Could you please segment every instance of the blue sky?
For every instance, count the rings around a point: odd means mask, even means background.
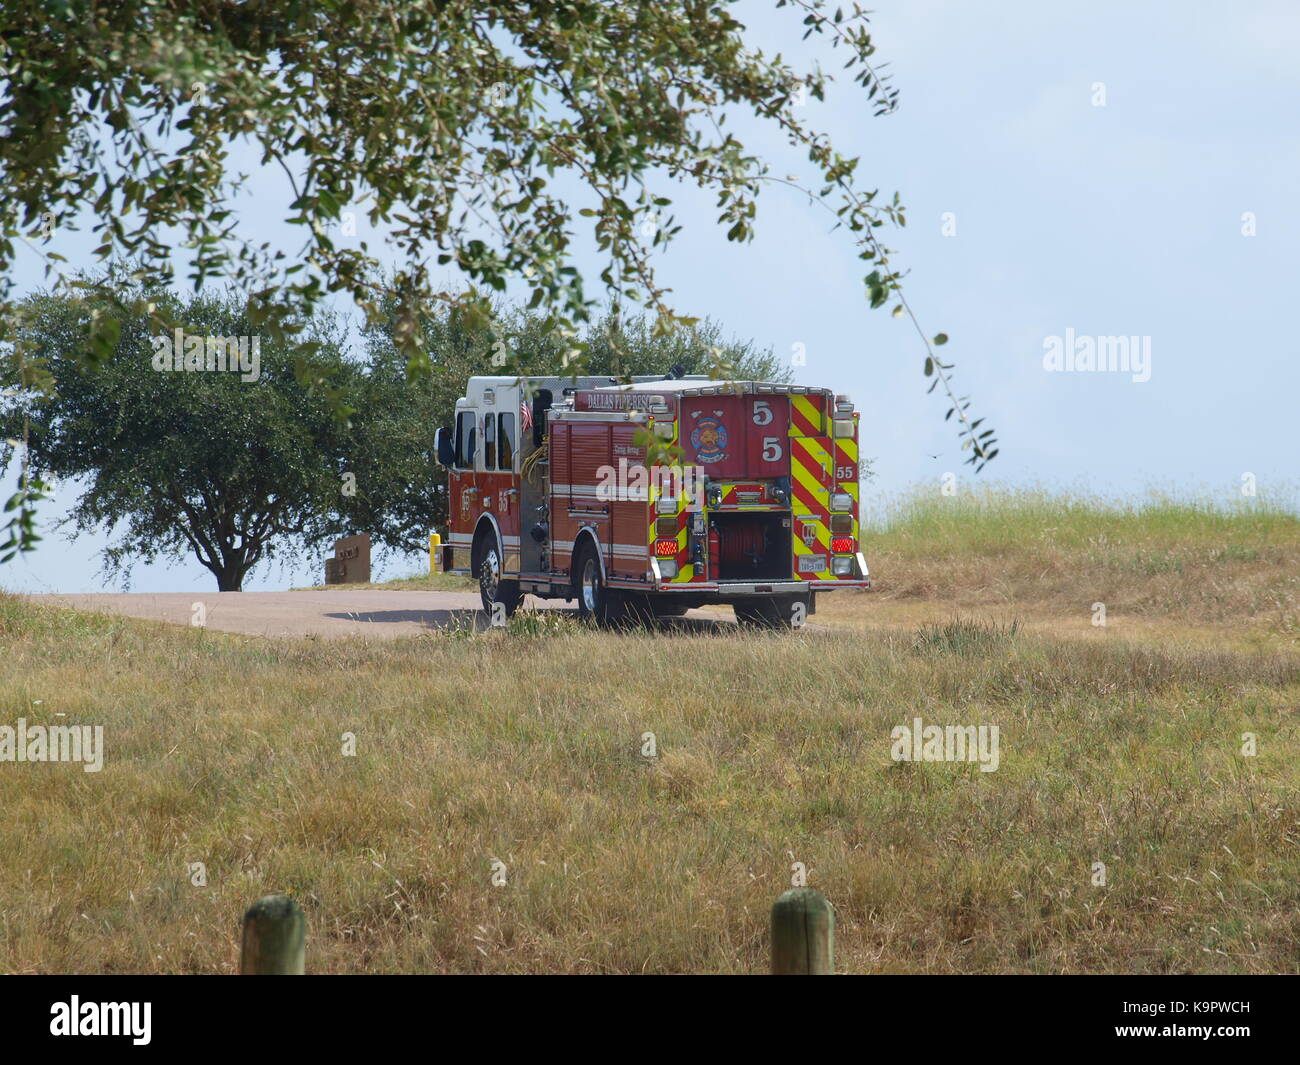
[[[712,316],[728,331],[786,355],[803,343],[808,357],[795,379],[849,393],[862,409],[862,449],[877,469],[864,497],[873,505],[956,472],[963,491],[984,481],[1138,496],[1153,488],[1238,502],[1243,473],[1255,474],[1261,495],[1295,499],[1297,347],[1290,310],[1296,303],[1300,167],[1300,6],[1284,3],[1216,4],[881,1],[873,21],[878,61],[889,61],[901,103],[896,114],[876,119],[846,77],[809,113],[846,154],[861,156],[860,181],[903,196],[909,225],[884,236],[910,274],[905,289],[928,334],[947,331],[958,387],[998,432],[1002,453],[978,479],[970,475],[938,394],[926,396],[919,342],[907,323],[866,307],[859,263],[846,233],[829,233],[826,214],[789,191],[773,187],[761,195],[755,241],[730,245],[715,227],[713,197],[671,186],[682,233],[658,264],[679,312]],[[0,588],[34,591],[108,591],[98,574],[103,536],[51,536],[32,557],[0,568]],[[1150,338],[1150,380],[1138,383],[1125,373],[1049,373],[1042,367],[1045,340],[1072,334]],[[842,55],[815,41],[801,45],[799,19],[790,11],[750,1],[737,8],[754,44],[797,61],[816,54],[833,74]],[[287,249],[301,241],[274,213],[284,182],[245,154],[240,165],[255,174],[255,195],[240,214],[254,233],[281,234]],[[133,591],[212,591],[213,577],[190,561],[135,569]],[[772,160],[774,173],[808,173],[777,135],[750,122],[736,123],[747,146]],[[323,562],[313,557],[293,567],[263,566],[245,588],[280,588],[318,578]],[[93,245],[84,234],[57,239],[53,246],[74,261]],[[37,257],[24,255],[17,274],[24,290],[41,284]],[[579,261],[596,291],[597,258],[586,252]],[[419,559],[391,561],[385,574],[412,572]],[[1246,213],[1254,218],[1255,236],[1242,234]]]

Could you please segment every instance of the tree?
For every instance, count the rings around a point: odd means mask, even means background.
[[[720,324],[706,317],[689,330],[668,332],[654,329],[654,323],[642,315],[624,319],[610,311],[592,323],[583,340],[583,366],[586,373],[617,378],[641,375],[666,374],[675,369],[681,374],[706,374],[716,378],[787,381],[790,374],[770,350],[760,350],[753,340],[725,339]],[[513,318],[509,327],[511,341],[518,346],[523,361],[564,372],[564,345],[557,341],[545,320],[526,312]]]
[[[926,336],[912,312],[880,229],[906,221],[900,199],[880,196],[809,118],[833,78],[816,66],[804,72],[751,46],[729,0],[665,0],[634,5],[602,0],[260,0],[256,3],[58,0],[36,5],[4,0],[0,53],[0,281],[9,286],[17,238],[38,246],[88,212],[102,261],[131,258],[141,283],[158,290],[174,281],[177,242],[189,250],[191,283],[227,276],[248,296],[248,325],[280,344],[289,344],[321,298],[344,292],[377,323],[386,293],[397,298],[392,340],[414,371],[429,364],[419,317],[431,307],[453,308],[495,329],[488,298],[516,278],[569,344],[565,364],[580,372],[587,353],[581,335],[599,301],[622,317],[630,306],[648,309],[661,333],[693,328],[698,321],[672,307],[652,260],[679,232],[667,189],[685,183],[717,198],[718,222],[734,242],[752,238],[760,191],[773,184],[792,188],[851,240],[862,263],[865,299],[911,320],[922,343],[922,370],[950,401],[948,413],[977,472],[997,454],[995,438],[952,387],[952,365],[935,354],[947,335]],[[791,17],[791,30],[827,42],[876,116],[896,111],[897,94],[877,68],[867,15],[855,4],[847,13],[820,0],[774,0]],[[289,253],[240,226],[233,201],[245,181],[228,162],[237,143],[253,144],[267,173],[284,172],[286,219],[303,229],[304,245]],[[807,180],[775,171],[726,128],[727,116],[744,111],[777,130],[812,168]],[[87,321],[86,361],[101,361],[114,349],[118,316],[134,312],[120,293],[105,289],[102,308]],[[365,240],[355,248],[335,239],[344,210],[356,205],[401,260],[390,278]],[[602,260],[603,300],[590,299],[572,260],[577,219],[585,217]],[[555,174],[569,175],[586,188],[587,207],[574,202]],[[319,378],[308,383],[332,399],[341,418],[347,395]],[[9,384],[28,371],[20,348],[5,374]],[[65,282],[57,253],[49,252],[46,274]],[[12,291],[0,291],[0,320],[9,317]],[[435,280],[454,269],[472,288]]]
[[[40,6],[7,4],[0,39],[0,164],[8,195],[0,206],[0,274],[8,274],[17,234],[39,242],[90,205],[102,257],[131,252],[148,273],[171,279],[175,256],[164,230],[173,226],[194,250],[193,280],[222,274],[281,282],[253,292],[259,315],[287,321],[326,292],[347,292],[370,311],[389,290],[398,294],[397,345],[414,358],[422,354],[416,316],[425,306],[475,304],[474,295],[434,285],[428,263],[456,267],[485,290],[503,291],[510,277],[525,277],[534,308],[543,305],[569,327],[589,319],[592,305],[569,258],[575,213],[587,217],[607,264],[600,277],[615,309],[628,301],[654,310],[660,328],[692,322],[669,308],[649,256],[678,232],[664,184],[688,181],[718,197],[719,222],[736,242],[752,237],[759,191],[768,184],[792,185],[722,128],[729,110],[748,110],[784,133],[817,171],[813,182],[792,184],[839,221],[859,247],[868,301],[878,307],[902,292],[877,228],[904,220],[902,205],[856,183],[857,159],[843,157],[811,123],[802,104],[823,97],[832,78],[817,68],[803,73],[745,44],[745,29],[724,0],[678,0],[630,5],[594,0],[311,0],[263,0],[256,4],[65,0]],[[239,229],[229,202],[242,180],[225,166],[232,144],[250,139],[293,188],[290,221],[304,227],[304,254],[290,258]],[[803,28],[848,54],[845,66],[878,116],[896,110],[897,94],[876,69],[867,16],[855,5],[847,15],[819,0],[776,0]],[[389,285],[368,247],[337,248],[332,233],[344,206],[363,203],[375,228],[390,234],[404,260]],[[588,186],[593,206],[576,209],[551,189],[557,171],[572,174]],[[929,367],[946,382],[946,363]]]
[[[101,526],[118,534],[103,555],[108,574],[129,573],[133,562],[190,553],[217,578],[219,591],[238,591],[252,567],[289,547],[316,545],[335,530],[349,442],[347,429],[332,416],[329,400],[319,392],[303,388],[296,373],[303,349],[261,340],[244,317],[244,300],[229,296],[200,296],[183,305],[167,294],[136,294],[182,324],[182,344],[173,333],[157,333],[146,314],[123,317],[113,355],[101,366],[86,369],[75,356],[95,309],[92,302],[40,293],[18,308],[22,342],[57,377],[57,394],[21,393],[0,406],[0,435],[16,438],[27,431],[29,460],[36,471],[62,479],[84,478],[88,484],[66,519],[80,532]],[[304,331],[316,366],[342,384],[357,371],[340,356],[337,333],[319,318]],[[15,446],[13,439],[0,449],[6,464]]]
[[[31,370],[57,378],[57,394],[28,387],[0,401],[0,435],[12,438],[0,450],[0,468],[22,444],[29,492],[43,491],[50,476],[89,482],[67,519],[76,530],[124,528],[103,556],[108,574],[126,574],[137,560],[191,554],[216,576],[220,591],[238,590],[253,566],[280,553],[310,549],[338,536],[365,530],[381,547],[404,552],[422,551],[431,528],[447,522],[446,473],[435,461],[434,430],[453,421],[455,402],[472,374],[497,374],[495,339],[478,318],[453,309],[421,318],[424,348],[431,353],[427,369],[412,379],[385,323],[362,326],[363,357],[348,358],[339,321],[321,310],[298,330],[293,345],[266,341],[252,332],[243,301],[230,292],[182,301],[165,294],[138,293],[133,300],[147,310],[121,318],[114,350],[102,365],[86,367],[75,356],[97,307],[95,298],[39,293],[18,306],[19,337]],[[718,364],[735,376],[780,380],[776,359],[747,342],[723,339],[720,327],[708,321],[689,334],[657,334],[642,318],[619,322],[608,315],[593,325],[588,339],[591,373],[618,375],[701,371]],[[540,315],[499,304],[491,312],[512,352],[521,351],[542,372],[562,373],[567,344]],[[344,422],[332,417],[337,392],[358,405]],[[156,317],[180,323],[182,342],[151,324]],[[391,297],[383,306],[398,314]]]

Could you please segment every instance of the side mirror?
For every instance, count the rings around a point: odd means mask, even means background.
[[[547,432],[547,416],[553,400],[553,392],[549,389],[539,389],[531,396],[533,425],[532,434],[534,447],[540,447]]]
[[[435,438],[437,458],[439,463],[444,467],[451,468],[455,466],[455,454],[451,427],[442,427],[437,430]]]

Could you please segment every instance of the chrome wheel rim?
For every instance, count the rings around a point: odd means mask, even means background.
[[[582,602],[588,612],[592,612],[596,609],[598,578],[595,560],[589,557],[585,561],[582,576]]]
[[[482,591],[490,600],[495,601],[497,597],[497,593],[500,577],[500,564],[495,548],[490,548],[482,563],[480,579]]]

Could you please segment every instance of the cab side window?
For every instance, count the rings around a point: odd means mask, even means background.
[[[473,466],[475,454],[475,432],[476,416],[474,412],[462,412],[458,414],[456,436],[456,461],[458,468],[467,469]]]
[[[486,413],[483,419],[483,470],[494,470],[496,466],[496,426],[497,416],[493,413]]]
[[[499,417],[498,452],[498,469],[508,471],[513,469],[514,439],[514,431],[515,415],[511,413],[501,413]]]

